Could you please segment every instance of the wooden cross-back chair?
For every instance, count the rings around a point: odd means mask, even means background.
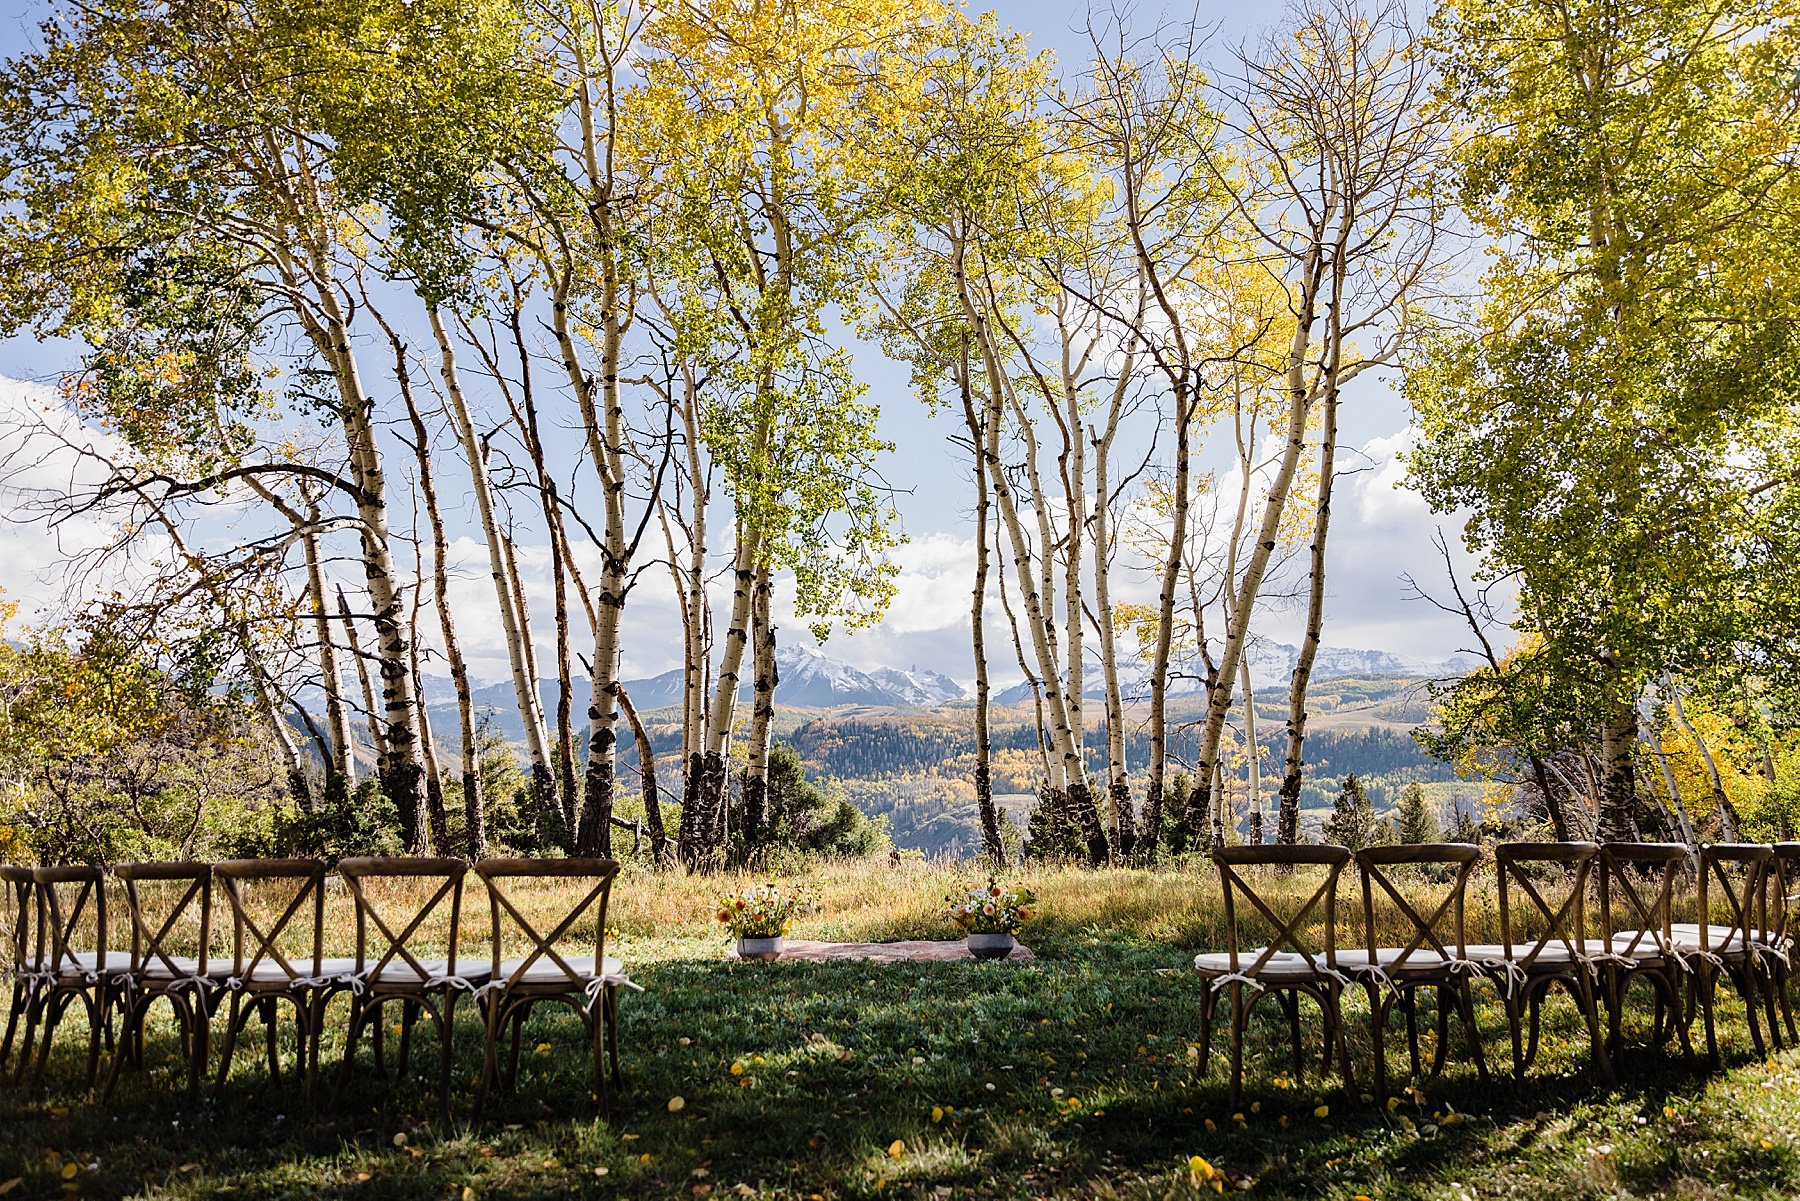
[[[1775,852],[1768,844],[1709,844],[1700,848],[1696,922],[1672,925],[1674,945],[1687,962],[1689,986],[1685,1018],[1690,1024],[1697,1008],[1704,1019],[1709,1059],[1716,1063],[1719,1057],[1715,1023],[1715,985],[1721,974],[1730,980],[1744,1004],[1753,1046],[1758,1059],[1766,1054],[1757,1010],[1767,1007],[1766,994],[1772,983],[1768,962],[1767,890]]]
[[[113,875],[123,883],[131,932],[121,999],[123,1022],[102,1098],[110,1098],[126,1061],[141,1070],[144,1058],[144,1022],[156,999],[166,999],[177,1019],[188,1068],[187,1096],[196,1096],[207,1062],[211,1015],[218,995],[225,986],[223,976],[213,972],[210,960],[212,869],[207,863],[161,862],[115,865]],[[194,939],[194,955],[179,954],[184,939]]]
[[[79,1003],[86,1013],[90,1033],[85,1086],[92,1088],[96,1080],[103,1037],[111,1043],[110,1015],[119,989],[111,970],[118,965],[108,960],[105,872],[100,866],[64,866],[32,868],[38,925],[37,991],[35,1015],[28,1013],[24,1057],[29,1059],[34,1025],[39,1039],[31,1080],[34,1087],[41,1082],[47,1065],[55,1030],[71,1006]]]
[[[636,986],[629,981],[621,961],[605,954],[606,919],[612,885],[621,867],[611,859],[487,859],[473,865],[488,891],[492,929],[492,962],[483,1000],[486,1038],[474,1112],[478,1119],[490,1091],[500,1082],[500,1045],[510,1029],[510,1048],[503,1082],[508,1089],[516,1084],[523,1025],[536,1005],[547,1002],[572,1009],[583,1023],[591,1047],[596,1091],[603,1113],[610,1104],[605,1058],[610,1058],[612,1084],[620,1084],[617,1030],[619,988]],[[516,886],[529,881],[552,881],[575,886],[567,901],[553,910],[546,933],[520,906]],[[509,935],[527,953],[518,957],[504,957]],[[571,940],[592,953],[570,952],[561,945]]]
[[[455,1005],[461,993],[477,991],[488,978],[485,963],[458,970],[457,939],[467,861],[447,858],[361,857],[342,860],[337,869],[347,884],[355,909],[356,946],[350,1017],[343,1058],[333,1095],[334,1106],[351,1078],[361,1034],[372,1027],[377,1074],[386,1077],[382,1007],[398,1002],[401,1008],[398,1072],[406,1072],[413,1025],[422,1013],[433,1019],[439,1038],[438,1088],[440,1117],[449,1122]],[[441,930],[446,941],[443,957],[421,958],[417,940]]]
[[[9,985],[6,1027],[0,1046],[0,1072],[4,1070],[10,1058],[20,1023],[32,1013],[39,981],[38,971],[40,926],[36,920],[36,901],[31,868],[0,864],[0,892],[3,896],[8,921],[6,959],[2,972]],[[21,1066],[29,1057],[29,1051],[21,1053]]]
[[[225,981],[231,999],[215,1088],[222,1089],[231,1069],[237,1038],[252,1018],[260,1018],[265,1027],[267,1063],[272,1082],[280,1079],[278,1032],[281,1004],[291,1005],[295,1016],[296,1060],[309,1105],[315,1094],[319,1041],[329,1000],[347,987],[355,960],[324,957],[323,943],[326,866],[318,860],[289,858],[223,861],[212,868],[232,909],[232,962]],[[299,942],[307,948],[302,954],[290,954],[289,942]],[[263,906],[272,907],[275,916],[266,916]]]
[[[1314,1000],[1323,1014],[1325,1046],[1320,1070],[1328,1071],[1335,1050],[1346,1082],[1353,1080],[1342,1016],[1341,993],[1347,979],[1337,967],[1335,933],[1337,888],[1352,852],[1341,846],[1260,845],[1216,848],[1213,855],[1221,881],[1228,950],[1196,956],[1194,968],[1208,989],[1202,1010],[1200,1071],[1205,1074],[1216,1011],[1223,996],[1230,1004],[1230,1101],[1234,1107],[1241,1097],[1243,1041],[1253,1008],[1265,997],[1274,997],[1288,1019],[1296,1076],[1305,1071],[1298,1003],[1302,994]],[[1269,880],[1291,887],[1300,877],[1289,868],[1322,867],[1323,875],[1307,892],[1305,884],[1293,897],[1272,899],[1247,872],[1265,868],[1285,869]],[[1268,944],[1248,949],[1240,946],[1239,905],[1246,906],[1270,926]],[[1309,940],[1308,927],[1316,921],[1321,929],[1317,947]]]
[[[1495,847],[1502,943],[1468,947],[1469,957],[1483,963],[1499,988],[1506,1011],[1512,1042],[1515,1077],[1522,1077],[1539,1050],[1542,1006],[1552,987],[1560,986],[1576,1005],[1588,1029],[1593,1065],[1607,1082],[1614,1079],[1599,1021],[1599,1001],[1592,956],[1600,951],[1600,945],[1588,939],[1585,900],[1600,848],[1592,842],[1519,842]],[[1540,874],[1560,880],[1563,890],[1560,902],[1552,898],[1534,877]]]
[[[1387,1097],[1385,1027],[1395,1007],[1405,1015],[1411,1072],[1416,1079],[1422,1074],[1417,1022],[1417,994],[1423,989],[1434,991],[1438,1033],[1429,1076],[1440,1075],[1447,1057],[1450,1013],[1453,1005],[1481,1080],[1488,1079],[1472,999],[1472,964],[1466,952],[1465,898],[1467,882],[1482,858],[1480,847],[1470,844],[1416,844],[1370,847],[1356,852],[1364,909],[1364,943],[1361,949],[1339,951],[1338,965],[1365,985],[1370,1009],[1377,1100]],[[1400,919],[1407,940],[1400,946],[1383,946],[1379,938],[1378,917],[1385,910]],[[1428,896],[1421,907],[1407,891],[1406,885]],[[1397,878],[1396,869],[1414,874],[1416,879]],[[1427,877],[1433,868],[1443,877],[1434,881]]]
[[[1600,949],[1592,958],[1601,968],[1602,997],[1608,1013],[1608,1053],[1616,1057],[1622,1050],[1621,1028],[1624,1000],[1631,984],[1640,979],[1651,985],[1653,1004],[1652,1040],[1659,1044],[1678,1036],[1685,1055],[1693,1056],[1681,1002],[1686,975],[1686,963],[1674,940],[1672,916],[1676,888],[1694,866],[1690,849],[1681,843],[1609,843],[1601,846],[1599,859]]]

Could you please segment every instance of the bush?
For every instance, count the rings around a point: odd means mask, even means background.
[[[399,824],[397,808],[374,779],[366,779],[347,792],[340,787],[331,788],[311,812],[297,812],[276,826],[276,854],[318,858],[334,863],[343,858],[358,856],[399,855],[403,849],[398,834]]]

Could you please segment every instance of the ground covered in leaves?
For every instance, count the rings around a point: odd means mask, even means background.
[[[1789,1197],[1800,1193],[1800,1052],[1755,1059],[1736,999],[1723,998],[1725,1065],[1717,1072],[1645,1043],[1649,1006],[1631,1012],[1619,1086],[1603,1087],[1587,1074],[1585,1036],[1560,996],[1548,1009],[1547,1049],[1525,1082],[1481,1083],[1457,1040],[1448,1073],[1384,1107],[1337,1079],[1296,1081],[1273,1006],[1253,1037],[1249,1095],[1237,1110],[1228,1106],[1221,1060],[1201,1079],[1194,1066],[1201,989],[1185,967],[1206,938],[1205,881],[1172,873],[1065,873],[1034,880],[1052,916],[1031,937],[1035,964],[747,964],[722,961],[723,939],[684,909],[713,885],[622,881],[616,941],[646,992],[622,1000],[626,1081],[610,1122],[599,1119],[578,1025],[548,1011],[530,1026],[519,1088],[475,1127],[466,1120],[481,1041],[471,1005],[460,1022],[456,1119],[441,1127],[426,1054],[407,1079],[379,1081],[366,1055],[341,1106],[309,1113],[292,1079],[272,1083],[253,1049],[243,1049],[222,1095],[183,1104],[173,1028],[153,1023],[148,1072],[129,1075],[104,1107],[80,1089],[76,1025],[64,1029],[46,1094],[0,1091],[0,1193],[9,1198],[71,1196],[462,1198],[517,1196],[817,1197],[1185,1197],[1222,1191],[1269,1197]],[[794,932],[807,937],[950,937],[934,913],[943,881],[922,870],[818,880],[821,907]],[[1493,989],[1483,986],[1481,1020],[1491,1063],[1506,1060],[1504,1024]],[[1360,1003],[1351,1015],[1354,1061],[1366,1079],[1370,1052]],[[1390,1062],[1397,1090],[1407,1084],[1394,1037]]]

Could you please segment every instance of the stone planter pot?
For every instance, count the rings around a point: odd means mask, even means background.
[[[1016,946],[1015,936],[1010,933],[983,933],[971,932],[966,935],[966,943],[972,955],[979,960],[1003,959],[1010,955]]]
[[[779,936],[756,938],[745,937],[737,939],[737,949],[739,957],[745,960],[772,961],[779,958],[785,948],[785,938]]]

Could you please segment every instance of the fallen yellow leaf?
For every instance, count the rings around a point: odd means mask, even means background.
[[[667,1104],[667,1108],[669,1112],[674,1113],[682,1111],[686,1107],[686,1102],[684,1098],[678,1095],[670,1099]]]
[[[906,1150],[903,1141],[897,1139],[887,1147],[887,1155],[892,1158],[897,1158],[902,1156]]]

